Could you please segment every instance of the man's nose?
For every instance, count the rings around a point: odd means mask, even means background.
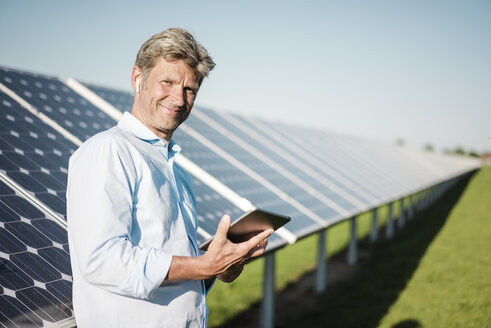
[[[178,86],[174,87],[171,94],[171,99],[176,105],[180,107],[184,106],[185,102],[184,94],[184,90],[182,87]]]

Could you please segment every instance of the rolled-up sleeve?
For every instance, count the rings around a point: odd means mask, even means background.
[[[130,154],[110,138],[87,143],[70,158],[67,194],[67,216],[70,245],[70,252],[82,279],[91,284],[96,285],[111,292],[144,299],[148,298],[153,291],[160,286],[167,274],[173,256],[158,248],[139,246],[139,229],[132,215],[135,190],[139,187],[135,164],[129,159]]]

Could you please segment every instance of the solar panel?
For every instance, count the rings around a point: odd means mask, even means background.
[[[74,145],[54,130],[45,124],[37,117],[25,109],[4,93],[0,91],[0,120],[2,127],[0,134],[0,171],[23,187],[62,217],[66,214],[65,199],[68,159],[75,149]]]
[[[96,133],[109,128],[115,125],[114,120],[76,93],[57,78],[43,75],[29,73],[0,67],[0,82],[13,91],[41,112],[49,117],[72,134],[81,140],[85,140]]]
[[[346,210],[339,206],[336,210],[326,204],[317,197],[311,194],[290,179],[276,168],[263,161],[245,149],[243,146],[221,132],[217,124],[213,126],[210,125],[195,114],[186,120],[186,125],[190,127],[215,144],[223,150],[232,156],[238,161],[251,169],[291,198],[294,199],[318,215],[322,220],[326,221],[337,218],[341,215],[339,211]]]
[[[423,153],[406,147],[400,147],[396,150],[402,154],[405,159],[416,163],[430,172],[436,177],[436,181],[441,181],[452,178],[460,174],[467,172],[476,168],[476,160],[472,158],[463,156],[458,156],[444,155],[428,152]],[[424,182],[428,184],[428,181]]]
[[[335,136],[331,136],[332,143],[336,143],[338,148],[343,150],[344,154],[351,154],[355,148],[356,152],[356,157],[358,162],[365,163],[366,171],[373,176],[382,190],[391,195],[394,195],[407,188],[407,183],[404,179],[403,175],[408,173],[398,168],[399,174],[394,174],[394,169],[397,169],[397,165],[393,161],[391,157],[392,148],[385,146],[383,152],[379,154],[376,142],[365,141],[362,143],[357,145],[351,138]]]
[[[205,115],[206,118],[210,119],[219,124],[223,127],[227,127],[228,133],[233,134],[245,142],[254,146],[255,151],[259,152],[273,160],[276,167],[280,167],[287,171],[287,174],[293,174],[300,180],[311,188],[340,205],[347,211],[353,211],[367,205],[362,203],[359,198],[351,196],[357,193],[343,186],[336,188],[336,186],[325,179],[322,181],[312,174],[312,170],[308,165],[304,165],[302,159],[294,153],[286,151],[282,145],[275,144],[271,144],[267,138],[256,128],[254,122],[246,125],[240,124],[240,120],[234,120],[233,116],[226,113],[220,113],[207,109],[200,109],[200,117]],[[284,152],[278,152],[281,148]],[[322,201],[322,197],[318,200]]]
[[[326,136],[322,131],[311,131],[301,130],[299,133],[300,137],[311,142],[313,148],[321,150],[329,145],[330,152],[333,156],[327,157],[324,151],[319,151],[316,156],[324,162],[328,162],[339,171],[347,175],[351,175],[354,180],[365,187],[366,190],[371,190],[379,199],[384,200],[391,194],[392,185],[388,184],[387,178],[380,169],[380,167],[370,166],[370,160],[366,161],[357,153],[352,154],[353,149],[348,150],[346,146],[339,145],[335,140],[335,136],[330,134]],[[363,150],[365,147],[364,142],[360,142],[357,149]]]
[[[323,166],[336,173],[341,177],[351,182],[376,199],[380,202],[385,199],[387,194],[382,185],[385,181],[377,171],[368,169],[366,164],[362,161],[356,158],[356,154],[348,153],[342,147],[338,147],[331,139],[330,135],[326,137],[327,136],[315,129],[306,129],[299,127],[295,127],[297,137],[290,141],[293,147],[302,147],[299,152],[310,158],[313,162],[318,162],[321,167]],[[294,127],[284,124],[269,122],[267,124],[270,130],[284,139],[289,137],[284,133]],[[362,148],[363,143],[361,140],[359,147]],[[303,147],[306,143],[310,147]]]
[[[362,191],[351,183],[344,183],[335,177],[335,175],[318,169],[309,160],[298,154],[297,147],[287,147],[292,143],[288,140],[279,141],[270,135],[271,130],[260,124],[260,121],[229,113],[219,113],[212,110],[206,110],[205,113],[211,117],[220,116],[230,124],[232,129],[235,133],[240,130],[240,133],[245,133],[255,140],[257,144],[261,145],[263,149],[262,153],[274,153],[277,161],[287,168],[291,172],[295,172],[302,179],[317,190],[322,191],[327,188],[332,189],[331,197],[336,199],[338,194],[348,202],[344,207],[351,210],[355,204],[357,208],[364,207],[370,203],[370,197],[367,198]],[[309,147],[309,145],[305,145],[301,148]],[[342,198],[338,201],[342,202]],[[350,207],[349,203],[353,204]]]
[[[131,111],[133,101],[133,97],[131,93],[102,86],[98,86],[93,84],[83,82],[82,85],[83,85],[90,90],[103,99],[122,112],[127,111]]]
[[[303,236],[314,231],[320,227],[320,223],[311,219],[287,202],[272,192],[230,163],[221,156],[205,147],[199,140],[192,137],[181,128],[176,131],[173,138],[182,146],[182,151],[184,155],[220,181],[225,185],[253,203],[256,207],[265,209],[270,211],[287,215],[293,218],[286,226],[287,229],[293,232],[298,236]]]
[[[374,204],[379,202],[380,200],[374,191],[365,187],[360,179],[357,179],[356,170],[350,170],[346,172],[340,169],[343,165],[348,166],[354,164],[349,161],[340,165],[336,165],[339,163],[337,151],[329,147],[325,144],[322,151],[326,156],[319,154],[320,150],[313,145],[306,139],[298,137],[292,138],[285,133],[286,129],[290,129],[293,127],[284,127],[276,122],[267,122],[256,119],[255,120],[237,115],[234,115],[235,118],[256,129],[270,142],[287,152],[294,153],[299,157],[303,159],[311,174],[319,174],[340,188],[345,188],[352,196],[357,198],[361,202],[367,204]]]
[[[47,218],[42,212],[0,180],[0,325],[8,327],[42,327],[56,322],[73,320],[71,285],[71,273],[66,230],[53,220]]]
[[[380,188],[385,192],[385,199],[393,198],[407,193],[411,191],[419,179],[427,180],[431,178],[412,161],[407,161],[397,154],[395,146],[389,146],[373,141],[365,141],[361,143],[364,147],[360,147],[360,142],[356,143],[356,140],[346,137],[334,136],[330,139],[341,149],[343,149],[346,155],[351,154],[356,148],[356,156],[361,163],[365,163],[367,172],[378,179],[373,183],[378,183]]]

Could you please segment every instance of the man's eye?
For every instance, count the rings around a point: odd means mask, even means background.
[[[166,80],[165,80],[161,82],[165,85],[171,85],[171,82]]]
[[[190,88],[186,88],[185,90],[187,94],[194,95],[195,95],[196,92],[194,92],[196,91]]]

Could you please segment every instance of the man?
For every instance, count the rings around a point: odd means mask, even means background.
[[[268,237],[273,231],[267,230],[240,244],[231,243],[226,237],[230,222],[228,215],[222,218],[213,241],[204,255],[200,255],[196,239],[197,221],[194,196],[189,176],[173,162],[180,149],[172,140],[173,132],[189,115],[201,83],[215,64],[205,49],[186,30],[174,28],[155,35],[142,45],[132,71],[131,82],[135,92],[131,113],[125,113],[118,125],[89,139],[70,158],[67,194],[68,233],[73,275],[73,301],[77,327],[205,327],[207,318],[205,280],[209,281],[217,277],[226,282],[232,281],[240,274],[244,262],[263,253]]]

